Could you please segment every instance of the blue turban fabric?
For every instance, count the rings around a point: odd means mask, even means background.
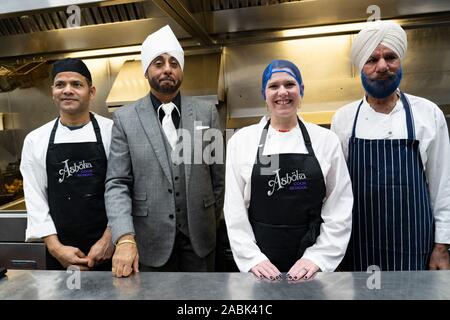
[[[301,74],[299,70],[295,64],[287,60],[273,60],[265,69],[262,76],[262,90],[261,90],[263,98],[266,99],[265,92],[266,86],[272,75],[274,73],[284,72],[294,77],[298,84],[300,89],[300,94],[303,98],[304,92],[304,85],[302,79]],[[278,70],[280,69],[290,69],[288,70]]]

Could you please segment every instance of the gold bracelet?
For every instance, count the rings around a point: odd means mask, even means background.
[[[137,246],[137,244],[134,240],[130,240],[127,239],[123,240],[122,240],[118,242],[115,246],[117,247],[122,244],[129,243],[133,244]]]

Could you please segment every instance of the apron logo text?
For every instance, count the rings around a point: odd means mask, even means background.
[[[93,168],[92,164],[88,162],[83,161],[85,160],[75,163],[71,166],[70,167],[68,163],[69,159],[66,159],[66,160],[61,163],[64,163],[64,168],[60,170],[59,169],[59,174],[61,177],[57,182],[62,183],[66,177],[68,178],[74,174],[82,170],[81,176],[93,175],[91,174],[92,170],[85,170]],[[84,170],[85,171],[89,171],[91,173],[89,174],[85,174]]]
[[[300,180],[306,180],[307,178],[305,173],[302,173],[297,170],[296,171],[291,173],[287,173],[284,177],[280,177],[279,173],[280,169],[277,169],[275,172],[274,170],[275,176],[273,180],[269,180],[268,184],[271,189],[267,192],[268,196],[270,196],[274,194],[274,192],[284,188],[286,185],[290,185],[291,183],[295,183],[296,185],[295,189],[290,188],[290,190],[293,190],[306,189],[306,184],[305,182],[301,182],[297,183],[296,182]]]

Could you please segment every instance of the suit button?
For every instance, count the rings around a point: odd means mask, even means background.
[[[181,224],[176,225],[179,227],[177,228],[181,228]]]
[[[174,179],[176,180],[174,181],[178,181],[179,177],[176,176]]]
[[[168,192],[171,193],[172,193],[172,189],[168,189]]]
[[[178,192],[176,192],[176,196],[179,196],[181,194]]]
[[[174,217],[174,215],[170,214],[169,217],[171,219],[175,218]]]

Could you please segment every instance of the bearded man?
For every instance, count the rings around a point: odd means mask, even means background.
[[[355,201],[354,205],[352,234],[342,269],[365,272],[369,266],[378,266],[382,271],[440,269],[449,269],[448,245],[450,241],[450,167],[448,163],[450,156],[449,137],[445,117],[437,105],[427,99],[403,93],[399,88],[402,77],[402,62],[407,49],[407,35],[399,25],[388,21],[371,22],[359,32],[352,45],[351,60],[360,72],[365,94],[364,99],[348,104],[337,111],[332,122],[332,129],[340,138],[351,176]]]
[[[220,130],[218,114],[215,105],[195,98],[181,95],[179,90],[183,79],[184,51],[168,25],[147,36],[142,46],[142,59],[143,75],[147,78],[151,88],[149,94],[134,103],[120,108],[114,113],[111,148],[106,181],[105,203],[113,242],[117,245],[112,264],[113,275],[119,277],[128,276],[134,271],[181,271],[185,272],[200,271],[214,271],[216,231],[222,212],[224,189],[224,161],[207,161],[203,158],[193,164],[189,155],[194,154],[194,143],[200,143],[203,148],[201,137],[206,128]],[[183,161],[178,161],[180,137],[183,136]],[[200,141],[192,137],[200,135]]]

